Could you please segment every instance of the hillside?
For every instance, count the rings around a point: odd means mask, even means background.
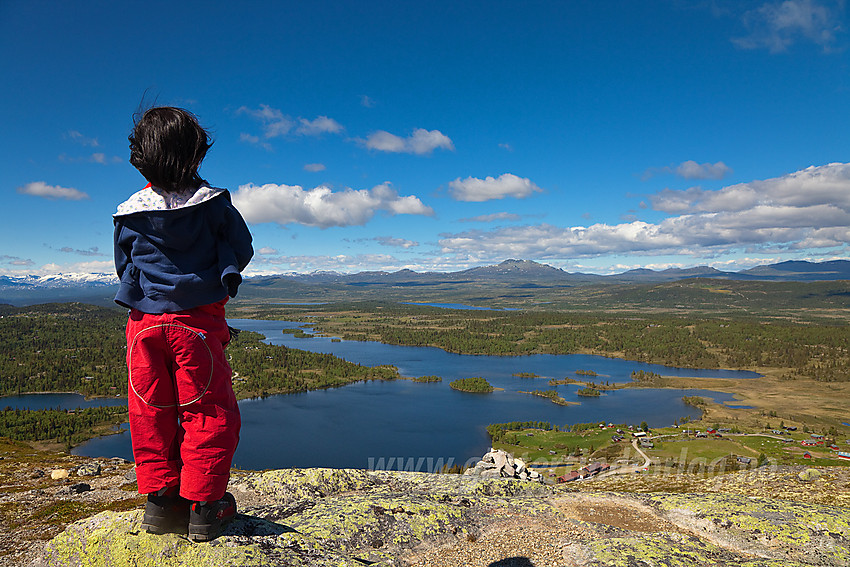
[[[192,565],[198,567],[218,565],[389,566],[455,567],[462,565],[521,566],[618,566],[659,565],[687,567],[692,565],[786,567],[809,565],[839,566],[850,562],[850,534],[845,507],[813,502],[808,495],[828,489],[835,498],[847,496],[847,476],[842,471],[789,469],[757,470],[704,483],[702,493],[615,493],[595,490],[579,492],[571,485],[544,486],[537,483],[496,478],[484,479],[460,475],[338,469],[294,469],[259,472],[236,471],[230,486],[243,512],[221,538],[209,544],[193,544],[180,535],[152,536],[140,531],[141,509],[127,512],[106,511],[74,523],[48,543],[32,565],[68,566],[96,565]],[[758,486],[790,486],[783,500],[761,495]]]
[[[582,288],[605,290],[608,286],[627,285],[649,285],[685,281],[697,278],[759,282],[820,282],[850,280],[850,261],[840,260],[821,262],[792,261],[735,272],[724,272],[706,266],[658,271],[639,269],[606,276],[582,273],[572,273],[533,261],[508,259],[496,265],[482,266],[454,272],[417,272],[407,269],[392,272],[376,271],[345,274],[330,272],[248,277],[240,290],[240,299],[276,301],[295,301],[305,298],[315,299],[319,295],[333,301],[383,299],[440,301],[449,298],[465,301],[503,299],[519,306],[554,301],[562,294],[571,294]],[[115,290],[115,276],[110,274],[61,274],[56,276],[0,277],[0,303],[23,305],[55,301],[83,301],[104,306],[111,305]]]

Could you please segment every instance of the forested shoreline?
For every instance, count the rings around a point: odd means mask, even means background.
[[[0,396],[34,393],[77,393],[90,397],[100,396],[127,397],[124,327],[127,315],[124,311],[77,303],[64,304],[45,304],[22,308],[0,305]],[[335,356],[264,344],[259,333],[239,332],[225,351],[234,370],[234,391],[240,399],[336,387],[364,380],[390,380],[398,378],[398,371],[392,366],[369,367],[347,362]],[[9,408],[0,411],[0,436],[25,441],[52,441],[73,445],[92,437],[96,427],[119,423],[126,418],[126,406],[68,410],[24,410]]]
[[[0,436],[19,441],[56,441],[64,444],[67,448],[91,438],[95,428],[114,424],[126,419],[127,406],[103,406],[99,407],[71,410],[54,409],[34,410],[27,410],[6,408],[0,411]]]
[[[374,340],[413,346],[435,346],[468,354],[590,353],[675,366],[741,368],[776,368],[778,379],[847,382],[850,377],[848,350],[850,327],[842,323],[818,325],[777,320],[690,319],[665,316],[616,317],[600,314],[520,312],[462,312],[434,309],[412,316],[412,309],[376,308],[368,312],[333,313],[330,306],[309,309],[309,321],[318,330],[351,339]],[[77,303],[15,307],[0,305],[0,395],[46,392],[74,392],[89,396],[127,396],[124,329],[127,314],[122,310]],[[234,371],[234,389],[240,399],[337,387],[363,380],[390,380],[400,377],[393,366],[364,367],[329,355],[265,344],[258,333],[242,332],[226,350]],[[633,387],[664,387],[666,379],[648,372],[632,376]],[[615,387],[567,378],[571,382],[601,390]],[[297,321],[296,309],[286,311],[287,318]],[[268,312],[280,316],[282,311],[272,308]],[[300,309],[300,317],[306,321],[305,310]],[[434,382],[439,377],[421,377]],[[69,437],[61,433],[56,439]]]
[[[311,309],[310,325],[318,332],[342,337],[348,340],[367,340],[397,345],[437,347],[458,354],[502,355],[557,354],[593,354],[680,367],[734,369],[764,367],[786,369],[788,379],[805,378],[823,382],[845,382],[850,380],[850,326],[840,321],[796,322],[783,319],[674,317],[667,315],[642,315],[614,316],[603,314],[551,312],[505,312],[429,310],[413,316],[408,308],[385,308],[380,311],[332,313],[333,307]],[[298,320],[303,313],[291,310],[280,316]]]

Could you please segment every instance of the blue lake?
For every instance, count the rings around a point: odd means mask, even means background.
[[[103,397],[88,399],[79,394],[71,393],[45,393],[41,394],[30,394],[0,397],[0,410],[9,407],[13,409],[30,409],[34,410],[53,409],[71,410],[81,408],[126,405],[127,401],[125,397]]]
[[[264,334],[268,343],[335,355],[355,363],[372,366],[382,364],[395,365],[403,376],[439,375],[444,379],[442,383],[418,383],[407,380],[357,383],[340,388],[240,401],[243,426],[234,465],[244,468],[310,467],[401,468],[423,464],[418,470],[426,470],[428,463],[463,463],[484,454],[490,446],[485,427],[491,423],[515,421],[548,421],[554,425],[599,421],[638,424],[643,421],[654,427],[668,425],[682,416],[697,417],[701,412],[681,402],[682,395],[701,395],[723,403],[736,402],[731,394],[701,390],[629,389],[613,391],[594,399],[576,396],[577,385],[555,386],[563,398],[581,405],[563,406],[519,391],[551,389],[549,378],[575,377],[576,369],[596,371],[596,381],[627,382],[632,371],[641,370],[667,375],[733,378],[758,378],[757,373],[722,370],[683,369],[587,355],[537,355],[514,357],[482,356],[452,354],[436,348],[396,346],[370,342],[333,341],[328,337],[295,338],[281,330],[303,327],[302,323],[230,319],[231,326]],[[93,440],[76,448],[74,453],[92,456],[131,458],[129,434],[122,433]],[[471,394],[451,390],[448,385],[451,380],[480,375],[499,389],[491,394]],[[540,378],[519,378],[511,375],[522,371],[537,374]]]

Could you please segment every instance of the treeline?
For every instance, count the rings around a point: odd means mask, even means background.
[[[110,406],[71,410],[50,409],[42,410],[26,410],[6,408],[0,412],[0,436],[22,441],[42,441],[53,440],[64,443],[69,446],[91,438],[94,430],[97,426],[115,423],[127,413],[127,406]]]
[[[503,439],[506,432],[511,431],[517,431],[531,429],[536,429],[546,431],[581,433],[587,431],[600,431],[600,422],[578,423],[572,425],[568,424],[561,426],[553,426],[550,422],[542,421],[512,421],[514,422],[496,423],[488,425],[486,429],[488,434],[493,441],[497,441]],[[627,424],[617,424],[613,426],[624,429],[627,428]],[[642,422],[641,427],[647,429],[646,422]]]
[[[707,401],[703,398],[699,396],[683,396],[682,400],[684,404],[697,408],[703,408],[707,406]]]
[[[483,377],[471,377],[469,378],[458,379],[449,383],[449,386],[453,389],[466,392],[477,393],[491,393],[494,389]]]
[[[550,422],[540,421],[525,421],[523,422],[515,421],[513,422],[489,424],[486,429],[488,434],[493,441],[498,441],[502,439],[506,431],[518,431],[528,429],[537,429],[547,431],[554,429]]]
[[[583,387],[585,388],[578,389],[576,393],[577,395],[587,397],[598,397],[602,395],[599,390],[593,387]]]
[[[261,397],[276,394],[301,392],[341,386],[362,380],[390,380],[398,378],[397,368],[390,366],[380,366],[372,367],[355,364],[329,354],[314,353],[261,342],[262,335],[253,332],[241,331],[226,349],[234,375],[234,390],[238,398]]]
[[[536,396],[546,398],[555,403],[559,405],[568,405],[571,403],[566,401],[567,400],[560,395],[557,390],[551,389],[553,390],[534,390],[526,393]]]
[[[18,308],[0,304],[0,395],[13,395],[27,392],[72,391],[88,396],[98,395],[127,396],[127,386],[125,328],[127,316],[125,311],[77,303],[47,304]],[[234,389],[240,398],[302,391],[340,386],[362,380],[384,380],[398,378],[398,370],[390,366],[371,367],[354,364],[328,354],[314,353],[261,343],[262,335],[242,331],[225,350],[234,371]]]
[[[0,395],[12,395],[27,392],[60,391],[74,391],[86,395],[125,395],[127,388],[124,329],[127,317],[126,312],[78,303],[46,304],[22,308],[0,305]]]
[[[413,378],[413,382],[427,383],[431,383],[442,382],[442,377],[435,375],[427,375]]]
[[[590,353],[681,367],[720,368],[770,367],[792,369],[789,378],[803,377],[821,381],[850,381],[850,356],[846,345],[850,343],[850,326],[840,323],[800,324],[784,320],[702,319],[638,315],[628,317],[554,312],[471,312],[424,312],[417,317],[397,321],[384,317],[373,321],[366,318],[359,320],[356,329],[344,333],[344,338],[358,340],[379,340],[383,343],[416,346],[435,346],[451,352],[467,354],[510,355]],[[339,332],[338,328],[319,319],[317,329]]]
[[[669,381],[661,376],[660,374],[649,371],[639,370],[637,371],[632,371],[630,376],[632,381],[643,386],[651,386],[649,385],[660,387],[666,385]]]

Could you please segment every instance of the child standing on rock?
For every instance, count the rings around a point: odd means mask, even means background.
[[[150,533],[183,532],[197,542],[216,538],[237,512],[233,495],[225,492],[241,423],[224,349],[230,339],[224,307],[229,297],[235,297],[242,278],[240,274],[253,256],[252,237],[241,215],[233,206],[227,190],[210,187],[197,172],[212,142],[193,114],[174,107],[154,107],[142,113],[130,136],[130,162],[150,183],[119,206],[114,216],[114,260],[121,284],[114,301],[130,310],[126,331],[129,384],[128,397],[130,427],[139,493],[148,495],[142,527]]]

